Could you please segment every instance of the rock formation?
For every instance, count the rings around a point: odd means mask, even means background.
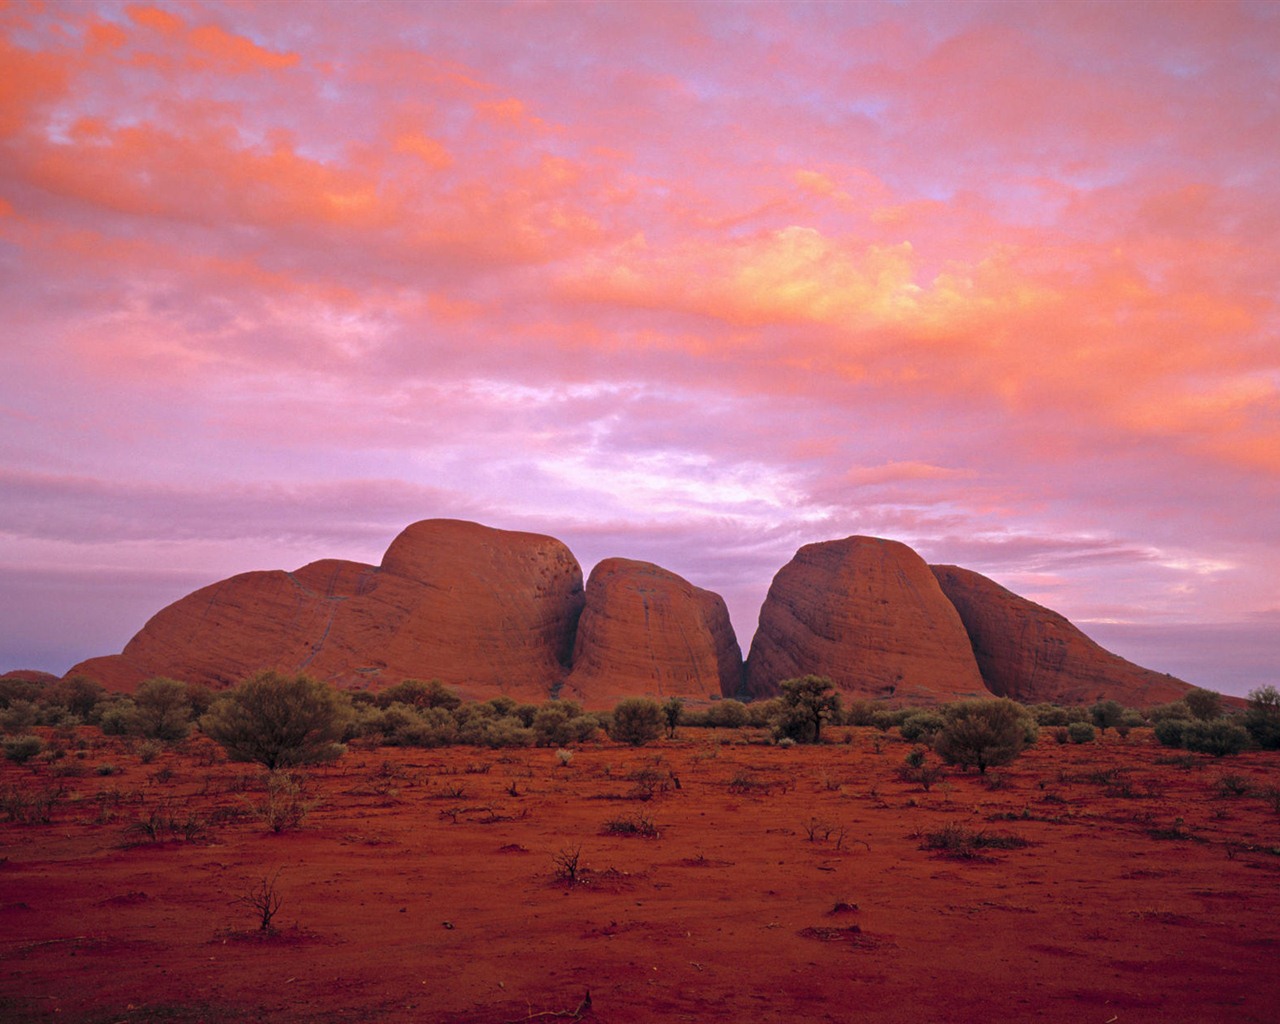
[[[1059,614],[1018,596],[974,571],[942,564],[931,568],[941,587],[958,612],[969,635],[981,674],[992,693],[1028,703],[1090,704],[1100,699],[1114,699],[1128,706],[1146,707],[1179,699],[1192,687],[1174,677],[1147,670],[1105,650]]]
[[[130,641],[121,655],[88,660],[72,669],[116,689],[132,689],[141,679],[160,674],[217,685],[231,684],[262,668],[305,672],[340,685],[377,687],[397,683],[406,677],[437,678],[473,698],[508,693],[520,699],[545,700],[566,674],[583,599],[582,570],[564,544],[547,536],[505,531],[453,520],[429,520],[410,525],[390,545],[380,567],[334,560],[316,561],[294,572],[250,572],[205,587],[162,610]]]
[[[753,697],[773,696],[783,680],[812,673],[829,677],[846,698],[892,697],[909,702],[943,701],[988,694],[959,615],[946,598],[926,563],[910,548],[898,542],[866,537],[806,545],[776,574],[764,604],[747,663],[746,690]]]
[[[626,696],[709,698],[736,694],[742,682],[742,655],[722,597],[694,586],[676,574],[646,562],[611,557],[596,565],[586,585],[586,604],[579,623],[571,673],[561,695],[593,707],[607,707]]]

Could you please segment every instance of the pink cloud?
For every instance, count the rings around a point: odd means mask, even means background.
[[[0,9],[0,293],[8,329],[0,351],[0,474],[15,497],[0,542],[13,569],[75,571],[70,551],[118,567],[184,523],[168,550],[202,572],[249,568],[235,544],[267,557],[273,534],[289,554],[346,555],[400,520],[452,514],[561,535],[586,563],[612,555],[648,558],[727,594],[745,647],[768,579],[801,543],[860,531],[899,536],[935,559],[969,564],[1087,619],[1224,628],[1277,605],[1280,381],[1275,352],[1280,114],[1267,91],[1280,20],[1244,5],[1172,5],[1155,20],[1122,6],[633,5],[371,6],[357,19],[338,4],[293,9],[198,3],[179,7]],[[343,510],[368,495],[369,521],[357,531]]]

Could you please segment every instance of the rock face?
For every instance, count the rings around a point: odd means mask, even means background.
[[[1171,676],[1144,669],[1102,648],[1061,615],[1021,597],[978,573],[955,566],[943,565],[931,567],[942,589],[958,611],[971,640],[981,674],[992,693],[1028,703],[1091,704],[1100,699],[1114,699],[1131,707],[1146,707],[1179,699],[1192,687]]]
[[[116,689],[131,689],[148,676],[164,675],[216,685],[231,684],[262,668],[306,673],[343,686],[391,685],[407,677],[437,678],[471,698],[507,693],[520,699],[544,700],[565,676],[584,597],[581,568],[566,546],[550,537],[506,531],[453,520],[429,520],[410,525],[390,545],[379,567],[335,560],[316,561],[294,572],[249,572],[203,588],[162,610],[130,641],[121,655],[92,659],[72,668]]]
[[[926,563],[912,549],[898,542],[866,537],[851,538],[807,545],[775,576],[764,604],[747,663],[746,690],[751,697],[772,697],[783,680],[808,674],[828,676],[845,696],[859,698],[889,697],[922,703],[988,695],[959,615],[943,593]]]
[[[607,707],[626,696],[645,696],[662,699],[674,696],[696,699],[735,695],[742,682],[742,655],[722,597],[694,586],[676,574],[646,562],[611,557],[595,566],[587,583],[585,607],[579,623],[572,670],[561,695],[593,707]]]

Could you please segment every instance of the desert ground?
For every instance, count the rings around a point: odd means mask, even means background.
[[[872,728],[839,728],[823,746],[774,747],[749,730],[690,730],[641,748],[590,742],[566,754],[550,749],[351,749],[339,762],[294,773],[300,789],[267,788],[261,768],[229,762],[203,737],[147,760],[133,742],[81,729],[62,760],[0,766],[0,1020],[19,1022],[301,1022],[776,1021],[1274,1022],[1280,1010],[1280,755],[1258,752],[1220,759],[1159,748],[1146,729],[1081,746],[1042,740],[1011,765],[980,775],[953,771],[928,789],[897,777],[910,743]],[[262,897],[280,899],[268,928],[262,928]]]

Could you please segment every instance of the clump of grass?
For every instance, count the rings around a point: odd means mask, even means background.
[[[957,824],[949,824],[938,830],[925,833],[920,849],[937,852],[944,856],[959,859],[983,859],[982,851],[995,849],[1006,850],[1023,848],[1030,845],[1029,841],[1011,833],[972,830]]]
[[[623,837],[656,838],[660,837],[660,831],[651,818],[642,814],[635,814],[611,819],[605,823],[602,830],[604,834]]]

